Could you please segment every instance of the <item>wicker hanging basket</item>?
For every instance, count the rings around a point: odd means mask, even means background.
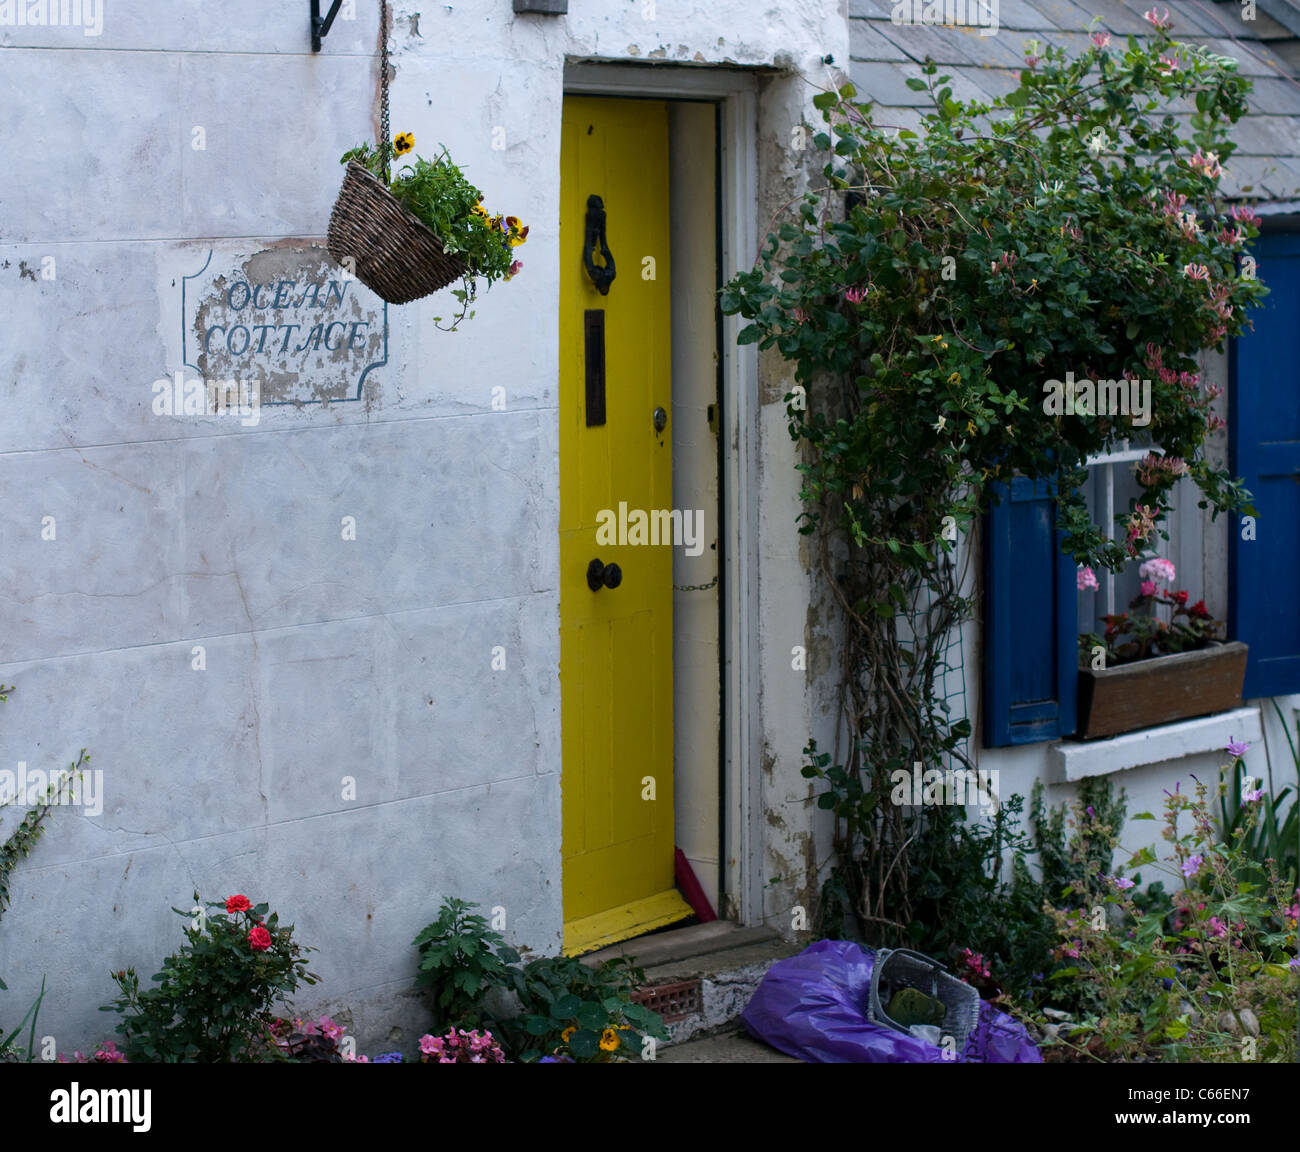
[[[464,276],[468,266],[456,257],[447,255],[438,236],[397,201],[382,181],[357,162],[351,161],[330,219],[327,248],[334,259],[355,274],[360,281],[389,303],[404,304],[431,294]]]

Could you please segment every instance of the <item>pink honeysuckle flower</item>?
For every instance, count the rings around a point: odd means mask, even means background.
[[[1199,147],[1189,160],[1189,164],[1193,169],[1201,172],[1212,179],[1217,179],[1223,175],[1223,170],[1219,162],[1217,152],[1203,153]]]
[[[866,289],[859,287],[852,287],[844,289],[844,299],[848,302],[854,304],[860,303],[866,295]]]
[[[1183,194],[1165,190],[1163,194],[1164,202],[1162,213],[1167,216],[1176,216],[1181,214],[1187,202],[1187,197]]]
[[[1182,272],[1192,280],[1209,281],[1210,273],[1207,265],[1190,262],[1182,268]]]
[[[1110,45],[1111,39],[1111,34],[1106,31],[1098,31],[1091,34],[1091,42],[1099,49],[1105,49]]]
[[[1160,55],[1156,66],[1157,70],[1167,75],[1171,74],[1179,70],[1180,66],[1177,58],[1165,55]]]
[[[1163,16],[1159,16],[1154,5],[1150,10],[1143,13],[1143,17],[1150,23],[1153,28],[1159,31],[1165,31],[1169,29],[1173,26],[1173,21],[1170,16],[1168,8],[1166,6]]]
[[[1262,219],[1254,212],[1253,208],[1247,205],[1237,205],[1230,209],[1229,215],[1235,220],[1250,227],[1257,227],[1262,223]]]

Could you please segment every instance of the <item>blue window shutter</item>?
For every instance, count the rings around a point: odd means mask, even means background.
[[[1009,489],[998,489],[986,519],[983,668],[984,745],[995,747],[1056,739],[1074,732],[1077,683],[1077,592],[1074,560],[1060,551],[1061,536],[1056,523],[1055,487],[1049,482],[1015,478]]]
[[[1300,569],[1300,235],[1262,235],[1254,245],[1259,274],[1271,292],[1252,313],[1254,329],[1232,342],[1229,434],[1230,468],[1253,494],[1257,518],[1254,540],[1243,540],[1240,517],[1231,527],[1229,553],[1229,636],[1250,645],[1243,696],[1257,698],[1300,692],[1300,616],[1295,575]]]

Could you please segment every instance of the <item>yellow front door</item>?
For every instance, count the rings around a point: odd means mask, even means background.
[[[572,956],[690,916],[691,911],[674,887],[672,540],[664,538],[672,506],[671,411],[668,117],[665,103],[627,99],[569,98],[563,109],[560,239],[560,485],[562,782],[564,951]]]

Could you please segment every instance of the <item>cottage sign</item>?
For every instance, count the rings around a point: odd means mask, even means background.
[[[360,400],[369,373],[387,362],[387,305],[356,279],[337,265],[322,247],[269,248],[250,257],[221,260],[210,251],[202,270],[182,280],[183,351],[185,364],[204,381],[235,381],[260,397],[260,404],[329,403]]]

